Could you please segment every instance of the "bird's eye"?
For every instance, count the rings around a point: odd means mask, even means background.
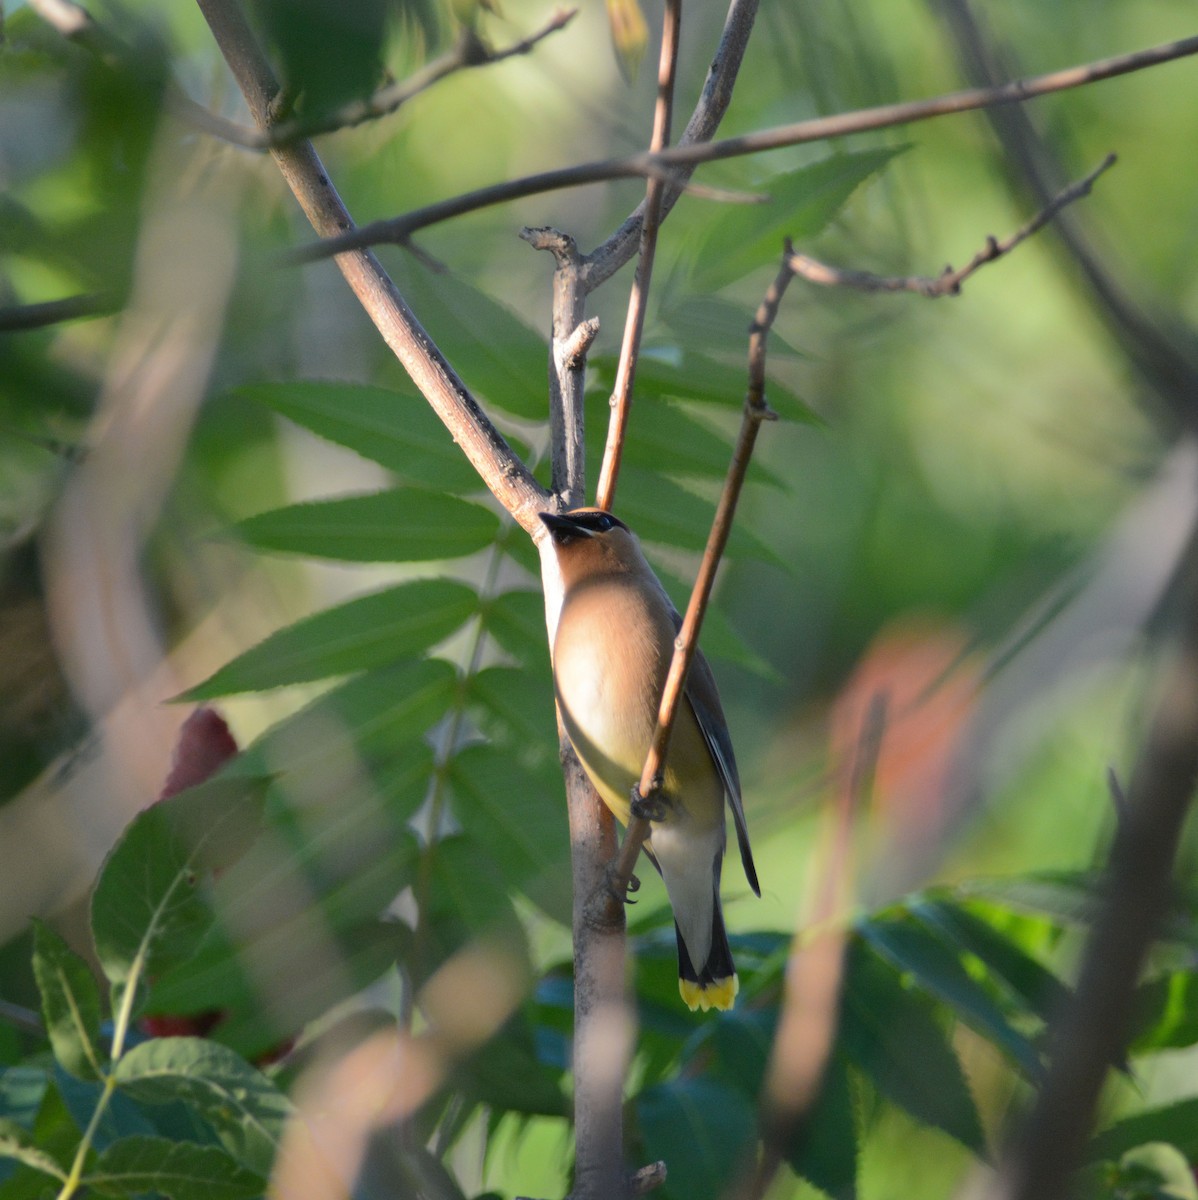
[[[598,530],[605,532],[609,530],[613,527],[614,523],[613,518],[609,515],[605,513],[598,515],[595,521],[595,525]]]

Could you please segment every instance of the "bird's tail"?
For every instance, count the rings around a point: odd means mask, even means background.
[[[706,962],[697,971],[688,952],[680,929],[675,921],[679,968],[679,988],[682,998],[691,1010],[708,1009],[728,1010],[732,1007],[739,985],[724,924],[718,891],[713,905],[711,946]]]

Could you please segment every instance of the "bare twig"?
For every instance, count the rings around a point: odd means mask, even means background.
[[[353,248],[390,242],[403,244],[417,230],[466,213],[530,195],[612,179],[665,173],[672,186],[680,186],[686,169],[705,163],[917,122],[941,116],[1021,103],[1034,98],[1131,73],[1198,53],[1197,36],[994,87],[971,89],[925,100],[892,104],[808,120],[716,142],[680,145],[653,154],[647,153],[562,168],[478,189],[394,218],[371,223],[352,232],[293,252],[295,261],[312,261]]]
[[[611,413],[597,491],[596,506],[611,511],[622,455],[623,444],[632,401],[633,388],[651,281],[665,184],[660,178],[650,177],[647,185],[638,265],[632,285],[611,404]],[[658,152],[669,144],[681,17],[681,0],[667,0],[664,12],[656,107],[650,145],[651,152]]]
[[[453,48],[425,65],[412,76],[384,87],[369,97],[348,104],[331,113],[310,119],[297,117],[278,122],[265,129],[250,129],[215,115],[197,105],[181,106],[180,113],[206,132],[248,149],[266,150],[298,140],[347,129],[392,114],[414,97],[452,74],[464,69],[494,64],[512,57],[526,54],[547,37],[566,27],[577,13],[577,9],[558,9],[540,30],[500,50],[491,50],[469,27],[462,30]]]
[[[965,267],[957,269],[948,266],[936,277],[911,276],[897,277],[880,276],[864,271],[834,267],[798,252],[792,254],[788,263],[794,272],[810,282],[826,286],[845,286],[868,292],[911,292],[929,298],[960,295],[962,283],[982,267],[1004,256],[1044,227],[1066,206],[1089,194],[1096,179],[1117,161],[1115,154],[1109,154],[1091,172],[1062,191],[1030,221],[1003,242],[989,236],[984,246]]]
[[[545,506],[546,493],[488,418],[403,300],[394,284],[371,253],[356,252],[339,256],[337,264],[356,296],[408,374],[453,435],[490,490],[526,531],[533,533],[541,526],[536,514]],[[270,105],[279,88],[236,0],[197,0],[259,126],[265,129]],[[350,216],[309,142],[301,141],[271,150],[281,172],[317,233],[325,237],[354,227]]]

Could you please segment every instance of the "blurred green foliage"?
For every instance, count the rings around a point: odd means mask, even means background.
[[[0,308],[85,296],[95,319],[0,334],[0,819],[11,870],[111,730],[125,680],[95,690],[62,616],[64,600],[92,600],[116,628],[137,618],[113,580],[143,583],[173,676],[151,698],[218,701],[247,747],[218,777],[137,815],[101,866],[83,919],[78,883],[5,901],[0,1000],[39,1010],[46,1034],[0,1020],[0,1200],[56,1194],[67,1175],[103,1195],[260,1195],[293,1108],[292,1087],[321,1056],[401,1024],[419,1038],[437,986],[480,943],[504,958],[519,993],[408,1114],[415,1134],[366,1157],[362,1195],[403,1187],[436,1196],[568,1190],[571,1011],[568,846],[535,554],[490,499],[327,264],[296,273],[276,266],[278,252],[309,235],[271,162],[202,135],[174,112],[180,92],[228,118],[246,119],[197,9],[140,2],[95,8],[97,27],[69,42],[25,6],[7,13],[0,62]],[[1128,568],[1146,595],[1133,605],[1099,568],[1114,529],[1170,448],[1159,402],[1048,233],[977,276],[954,303],[822,292],[794,283],[771,340],[769,401],[784,419],[765,431],[706,636],[733,722],[766,899],[728,904],[743,993],[733,1013],[694,1017],[678,1004],[669,913],[653,880],[632,923],[639,1038],[628,1094],[629,1162],[668,1161],[668,1198],[717,1196],[756,1153],[758,1108],[793,933],[826,862],[818,819],[860,745],[860,702],[878,687],[893,693],[870,806],[861,816],[859,905],[838,918],[847,943],[838,1030],[820,1094],[770,1195],[947,1196],[1001,1138],[1009,1105],[1035,1087],[1047,1063],[1046,1024],[1065,995],[1114,816],[1103,776],[1135,758],[1156,661],[1141,639],[1169,583],[1168,550]],[[619,502],[680,604],[703,539],[744,387],[745,332],[788,234],[828,261],[878,272],[933,274],[1022,223],[1032,211],[980,115],[714,166],[702,178],[774,198],[765,209],[684,197],[665,226]],[[362,222],[499,178],[642,145],[655,81],[621,78],[601,5],[525,58],[451,76],[390,118],[321,139],[330,175]],[[381,253],[426,328],[543,479],[549,267],[511,234],[521,225],[558,224],[588,249],[618,225],[641,191],[627,180],[471,215],[416,238],[443,273],[395,248]],[[1116,149],[1122,161],[1078,212],[1117,279],[1176,330],[1194,318],[1192,183],[1183,172],[1198,110],[1198,77],[1186,63],[1040,101],[1032,115],[1069,177]],[[765,5],[723,133],[961,86],[943,4]],[[1196,899],[1184,888],[1142,985],[1129,1074],[1113,1080],[1083,1182],[1096,1197],[1193,1194]],[[250,7],[298,118],[317,120],[420,67],[466,26],[499,48],[546,17],[528,0],[493,6],[259,1]],[[1089,2],[988,12],[1011,69],[1031,73],[1181,36],[1190,15],[1181,4]],[[56,575],[64,498],[130,412],[142,426],[176,406],[177,422],[140,463],[108,479],[133,550],[98,578]],[[625,302],[619,277],[593,300],[604,325],[590,361],[588,474],[593,481]],[[678,95],[696,96],[723,14],[689,11]],[[236,263],[223,293],[199,253],[196,210],[225,230]],[[125,814],[149,798],[118,771],[92,792],[93,807]],[[1045,633],[1072,637],[1062,670],[1034,670]],[[1077,616],[1089,599],[1114,605],[1100,646]],[[153,278],[180,273],[178,309],[161,308]],[[137,489],[159,459],[170,468],[166,494]],[[1131,526],[1146,551],[1160,530]]]

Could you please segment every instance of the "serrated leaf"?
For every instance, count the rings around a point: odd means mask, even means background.
[[[291,383],[268,383],[240,387],[235,394],[262,404],[325,439],[344,446],[385,467],[405,481],[450,492],[481,491],[481,479],[426,401],[417,392],[394,391],[347,382],[302,381]]]
[[[425,489],[403,488],[368,494],[301,503],[259,514],[235,524],[233,531],[258,549],[352,562],[406,562],[450,559],[472,554],[492,544],[500,526],[496,514],[479,504]]]
[[[507,884],[520,890],[554,918],[568,925],[571,909],[569,838],[564,797],[560,788],[548,793],[542,781],[526,770],[513,757],[488,746],[473,746],[458,752],[449,763],[448,777],[454,789],[456,814],[467,832],[479,843],[488,847]]]
[[[119,1088],[142,1103],[159,1104],[180,1101],[194,1108],[213,1129],[228,1152],[239,1164],[261,1175],[268,1175],[286,1122],[292,1111],[289,1100],[269,1079],[224,1045],[196,1038],[162,1038],[140,1044],[121,1057],[112,1075]]]
[[[1035,1079],[1041,1074],[1042,1067],[1038,1054],[1028,1039],[1013,1028],[1003,1012],[980,984],[969,975],[949,944],[913,921],[901,918],[865,918],[857,924],[858,931],[874,949],[901,971],[909,972],[924,989],[954,1010],[962,1019]]]
[[[710,224],[706,237],[699,248],[691,277],[691,290],[703,294],[714,292],[755,269],[780,262],[785,236],[800,242],[812,238],[829,224],[855,191],[866,180],[886,166],[901,151],[901,147],[841,153],[772,178],[764,184],[770,196],[769,205],[728,206]]]
[[[33,970],[41,997],[43,1018],[55,1058],[67,1072],[81,1079],[95,1080],[101,1078],[104,1053],[100,1041],[101,1002],[99,987],[88,965],[69,948],[63,939],[41,921],[35,920]]]
[[[140,974],[155,973],[191,954],[213,922],[212,912],[199,887],[204,872],[229,866],[243,854],[256,836],[264,792],[263,781],[251,779],[215,779],[153,805],[134,819],[103,866],[92,897],[91,922],[96,951],[108,979],[115,985],[124,985]]]
[[[846,1064],[835,1053],[827,1065],[816,1101],[787,1146],[785,1153],[786,1161],[797,1174],[819,1188],[834,1200],[855,1200],[858,1164],[858,1140],[850,1081]]]
[[[13,1121],[6,1118],[0,1118],[0,1158],[13,1159],[43,1174],[51,1176],[61,1181],[65,1181],[66,1173],[53,1158],[36,1145],[32,1134]]]
[[[420,320],[470,389],[513,416],[539,421],[547,420],[547,403],[543,384],[548,348],[543,337],[502,304],[452,273],[432,274],[419,265],[405,259],[395,268],[400,289]]]
[[[535,663],[539,662],[548,663],[547,634],[543,596],[539,591],[512,590],[486,600],[481,610],[484,628],[504,649],[522,662]]]
[[[1140,1112],[1115,1123],[1095,1136],[1088,1147],[1087,1158],[1091,1160],[1116,1160],[1129,1151],[1146,1143],[1165,1141],[1175,1146],[1192,1162],[1198,1160],[1198,1098],[1191,1097],[1171,1104]]]
[[[641,1092],[634,1103],[648,1159],[666,1162],[667,1178],[661,1192],[678,1200],[711,1200],[724,1195],[729,1185],[754,1161],[756,1126],[754,1106],[739,1090],[703,1076],[665,1082]]]
[[[1068,993],[1066,986],[1049,970],[985,921],[956,905],[936,900],[920,900],[910,909],[917,919],[934,928],[964,951],[978,958],[988,969],[1030,1013],[1045,1022],[1059,1009]]]
[[[924,998],[904,987],[897,973],[866,946],[855,941],[850,951],[843,997],[838,1047],[882,1093],[917,1120],[942,1130],[979,1155],[985,1155],[985,1143],[977,1110],[959,1062],[930,1005]]]
[[[162,1195],[174,1200],[237,1200],[263,1194],[267,1185],[264,1177],[237,1164],[229,1155],[219,1148],[155,1137],[131,1137],[115,1142],[102,1153],[83,1179],[84,1185],[102,1194],[121,1197],[146,1193]]]
[[[446,580],[435,579],[414,581],[354,599],[301,620],[273,634],[238,657],[185,694],[193,700],[286,686],[385,665],[421,652],[448,636],[476,611],[477,598],[469,586]]]

